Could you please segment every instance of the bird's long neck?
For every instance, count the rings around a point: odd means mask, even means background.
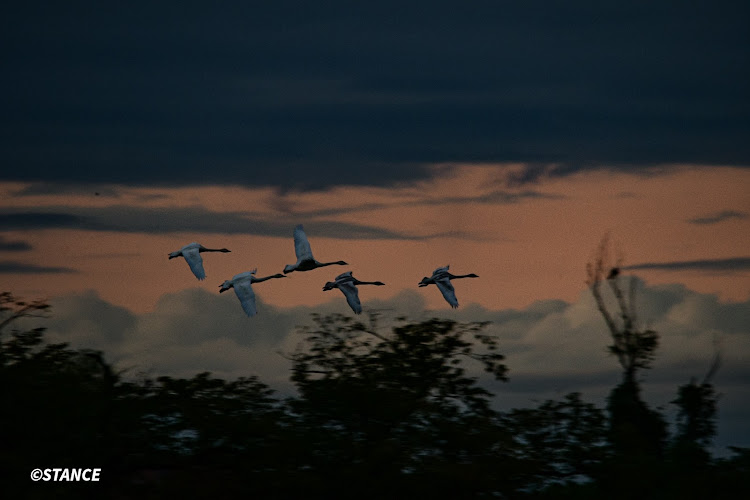
[[[450,279],[473,278],[477,277],[479,277],[473,274],[468,274],[466,275],[450,275]]]
[[[354,283],[357,285],[384,285],[384,283],[378,281],[374,282],[370,282],[360,281],[358,280]]]
[[[229,250],[225,248],[219,249],[213,249],[205,248],[201,248],[200,250],[199,248],[199,252],[229,252]]]
[[[346,264],[340,261],[337,261],[335,262],[320,263],[319,262],[318,267],[321,267],[333,265],[346,265]]]
[[[277,278],[285,277],[285,276],[277,274],[275,275],[268,276],[261,278],[255,278],[254,276],[252,281],[256,283],[258,282],[262,282],[270,279]]]

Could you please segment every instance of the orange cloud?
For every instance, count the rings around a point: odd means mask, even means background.
[[[0,258],[53,268],[74,268],[75,274],[4,274],[4,287],[22,296],[52,296],[89,289],[97,290],[104,299],[140,312],[150,310],[164,293],[195,287],[217,292],[219,283],[238,273],[258,267],[260,274],[276,273],[295,260],[292,235],[294,223],[304,223],[317,260],[347,260],[351,267],[318,270],[259,285],[255,293],[274,306],[316,305],[331,299],[320,288],[340,271],[350,269],[362,280],[382,280],[388,285],[361,290],[362,301],[392,297],[405,288],[414,289],[420,279],[446,263],[455,273],[477,273],[481,279],[455,282],[459,304],[477,303],[491,309],[525,306],[538,299],[557,298],[572,301],[584,286],[584,267],[603,234],[609,231],[628,264],[744,257],[750,247],[750,219],[732,218],[713,224],[691,224],[691,220],[726,211],[744,211],[750,204],[750,170],[731,168],[672,168],[650,176],[603,170],[541,180],[532,185],[508,187],[504,180],[520,167],[516,165],[457,165],[436,167],[433,180],[389,188],[341,187],[325,191],[279,193],[275,190],[232,187],[142,188],[111,186],[112,196],[56,193],[4,197],[0,211],[39,211],[112,207],[178,210],[191,207],[222,214],[228,212],[288,226],[288,236],[188,232],[140,233],[135,220],[130,232],[79,230],[73,227],[26,230],[19,226],[3,232],[4,238],[30,243],[33,248],[22,253],[0,252]],[[723,300],[744,300],[749,296],[750,279],[746,273],[672,272],[644,269],[637,272],[651,283],[682,282],[696,291],[718,294]],[[204,254],[207,281],[198,283],[183,261],[167,261],[167,253],[193,241],[212,247],[230,247],[232,254]],[[351,234],[316,233],[316,227],[335,222],[351,228],[366,226],[384,230],[383,236],[364,239]],[[447,307],[437,289],[419,289],[430,307]],[[22,184],[4,184],[0,190],[9,195],[24,188]]]

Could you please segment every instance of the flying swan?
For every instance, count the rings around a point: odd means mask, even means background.
[[[434,271],[431,277],[424,277],[418,285],[420,287],[424,287],[433,284],[437,285],[446,301],[454,308],[458,308],[458,302],[456,297],[454,288],[450,280],[464,278],[478,278],[477,274],[458,275],[454,275],[449,272],[449,266],[445,266],[439,268]]]
[[[204,252],[221,252],[225,253],[231,251],[225,248],[219,249],[209,249],[204,247],[198,243],[194,242],[181,248],[180,250],[169,253],[169,258],[170,260],[181,256],[184,257],[194,275],[200,280],[204,280],[206,277],[203,265],[203,260],[199,253]]]
[[[236,275],[230,280],[226,280],[223,284],[219,285],[220,288],[219,293],[223,293],[233,287],[243,309],[249,318],[257,314],[255,299],[255,294],[252,288],[251,284],[261,282],[275,278],[285,278],[286,276],[281,273],[261,278],[256,278],[255,275],[257,268],[251,271],[242,273]]]
[[[295,227],[294,233],[295,253],[298,261],[292,265],[286,265],[283,271],[285,275],[294,271],[307,271],[326,266],[333,265],[349,265],[345,262],[341,261],[322,263],[314,259],[310,246],[302,225],[300,224]]]
[[[344,294],[349,305],[356,314],[360,314],[362,309],[358,295],[358,290],[355,285],[374,285],[381,286],[386,285],[380,281],[370,282],[360,281],[352,276],[352,271],[348,271],[337,276],[334,282],[328,282],[323,286],[323,291],[327,291],[337,287]]]

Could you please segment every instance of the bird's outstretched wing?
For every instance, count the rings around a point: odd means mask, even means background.
[[[435,275],[446,273],[449,271],[449,265],[445,265],[447,266],[440,267],[434,270],[433,273],[433,277],[435,277]]]
[[[358,295],[358,291],[356,287],[351,283],[347,282],[345,283],[341,283],[337,286],[342,292],[345,296],[350,307],[356,314],[360,314],[362,310],[361,304]]]
[[[298,261],[305,260],[312,260],[313,257],[310,245],[307,238],[302,225],[301,224],[296,226],[294,231],[295,253]]]
[[[442,279],[436,280],[436,285],[437,285],[446,301],[450,304],[452,308],[458,308],[458,302],[456,297],[454,288],[449,278],[444,278]]]
[[[182,251],[182,254],[187,262],[191,270],[196,277],[200,280],[204,280],[206,277],[203,265],[203,260],[197,247],[193,248],[189,248]]]
[[[335,281],[346,280],[347,280],[350,278],[352,278],[352,271],[348,271],[343,273],[342,273],[335,278]]]
[[[234,284],[234,289],[244,311],[250,317],[254,316],[257,312],[256,307],[255,295],[251,285],[251,281],[248,279],[244,279]]]

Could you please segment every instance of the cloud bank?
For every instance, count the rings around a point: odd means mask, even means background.
[[[77,271],[72,268],[60,266],[48,266],[12,261],[0,261],[0,274],[55,274],[76,273]]]
[[[286,395],[294,392],[289,380],[291,363],[281,354],[295,351],[302,339],[295,327],[310,323],[310,313],[351,313],[343,297],[338,296],[319,307],[276,308],[262,302],[262,290],[258,296],[258,317],[246,318],[233,294],[216,295],[197,288],[163,295],[152,311],[138,315],[102,300],[94,291],[64,296],[53,300],[53,318],[47,322],[50,340],[71,342],[72,346],[100,349],[128,376],[167,374],[187,377],[206,370],[223,377],[255,375]],[[477,370],[476,374],[496,395],[496,403],[500,409],[528,406],[534,401],[558,397],[570,391],[580,391],[588,399],[603,407],[606,395],[621,378],[616,359],[605,352],[611,340],[589,292],[585,289],[573,304],[558,300],[539,301],[523,309],[489,310],[473,303],[456,310],[425,310],[424,296],[416,291],[404,291],[387,300],[363,300],[365,311],[379,311],[384,332],[394,317],[405,314],[412,321],[436,316],[465,321],[492,321],[488,332],[496,335],[510,371],[510,383],[495,383]],[[639,281],[639,319],[660,333],[660,344],[652,370],[643,371],[644,395],[651,404],[664,407],[669,413],[678,386],[706,374],[714,355],[714,342],[718,341],[723,361],[714,381],[721,398],[718,446],[750,444],[750,434],[745,423],[750,416],[750,369],[745,361],[750,357],[750,302],[722,303],[714,295],[697,293],[679,285],[647,286]]]

